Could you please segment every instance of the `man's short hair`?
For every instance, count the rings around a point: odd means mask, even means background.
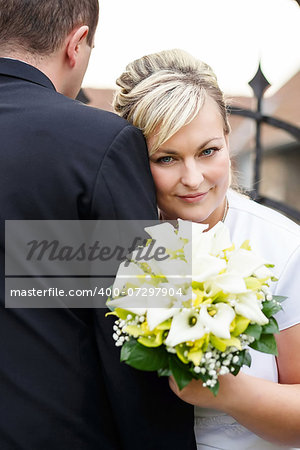
[[[89,26],[89,33],[87,39],[88,44],[92,46],[94,34],[97,26],[99,10],[98,0],[0,0],[0,50],[8,47],[13,50],[20,48],[34,54],[49,55],[59,48],[69,33],[77,26],[85,25]]]

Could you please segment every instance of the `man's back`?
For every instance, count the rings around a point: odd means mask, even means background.
[[[104,317],[104,310],[68,309],[1,309],[0,320],[0,383],[1,387],[0,450],[53,450],[82,450],[132,448],[157,448],[158,442],[165,448],[175,448],[173,443],[180,445],[180,439],[172,433],[171,420],[176,431],[175,417],[184,425],[192,422],[191,408],[180,403],[168,389],[166,380],[159,380],[155,374],[144,374],[119,363],[119,350],[115,348],[111,337],[112,322]],[[140,132],[121,119],[109,113],[98,111],[68,99],[56,92],[50,80],[38,70],[21,62],[0,58],[0,124],[1,146],[0,152],[1,282],[1,305],[4,301],[4,220],[11,220],[156,219],[155,196],[147,160],[146,146]],[[187,434],[181,438],[188,449],[191,444],[191,434]],[[148,430],[149,436],[147,442],[141,442]]]
[[[56,93],[49,79],[36,69],[17,61],[1,60],[0,97],[1,134],[0,171],[1,258],[4,268],[4,220],[15,219],[31,220],[56,219],[89,219],[93,218],[116,219],[118,215],[134,213],[127,197],[123,213],[119,208],[116,212],[109,196],[110,185],[103,187],[105,173],[109,179],[115,175],[113,165],[104,158],[115,138],[122,144],[122,133],[126,134],[127,123],[112,115],[93,110]],[[66,439],[61,441],[61,449],[70,448],[67,444],[70,435],[79,448],[98,448],[99,443],[96,438],[101,429],[104,435],[110,430],[99,413],[105,399],[93,329],[93,316],[91,310],[17,310],[1,311],[1,364],[2,416],[4,428],[0,431],[15,440],[11,448],[33,448],[25,442],[18,442],[18,436],[14,432],[17,424],[24,426],[34,446],[35,436],[39,444],[35,448],[41,448],[40,434],[45,436],[45,448],[54,448],[50,441],[56,442],[56,433]],[[155,217],[155,210],[151,206],[151,186],[149,186],[149,204],[145,206],[144,212]],[[101,164],[107,164],[105,171],[100,175]],[[4,285],[0,296],[3,303]],[[139,211],[144,209],[140,204]]]
[[[146,148],[141,134],[122,119],[113,114],[91,108],[67,98],[56,92],[50,80],[38,70],[27,64],[12,60],[0,59],[1,130],[1,185],[0,196],[2,209],[1,214],[7,218],[38,219],[46,218],[51,219],[118,219],[150,219],[156,217],[155,201],[153,184],[146,163]],[[137,186],[141,191],[145,205],[137,205],[134,196],[140,195],[136,190]],[[118,210],[106,200],[109,195],[118,199]],[[144,172],[144,179],[137,179],[137,173],[123,173],[140,169]],[[118,189],[122,180],[116,176],[126,179],[126,196],[123,188]],[[124,144],[122,155],[117,149]]]

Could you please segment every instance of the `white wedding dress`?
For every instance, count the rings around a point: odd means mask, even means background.
[[[274,294],[288,296],[283,304],[284,310],[276,315],[280,330],[288,328],[300,322],[300,303],[299,299],[300,285],[299,278],[296,274],[300,266],[300,227],[281,215],[268,208],[261,206],[234,192],[228,191],[229,208],[225,223],[230,229],[232,241],[238,246],[245,240],[249,238],[252,249],[262,256],[269,262],[275,264],[274,273],[279,279],[273,289]],[[217,449],[222,450],[275,450],[291,448],[273,444],[262,439],[241,425],[233,418],[227,414],[212,410],[195,407],[195,433],[197,445],[197,450]],[[253,376],[266,379],[275,382],[279,382],[275,356],[258,352],[251,349],[252,362],[251,368],[243,367],[243,371]]]

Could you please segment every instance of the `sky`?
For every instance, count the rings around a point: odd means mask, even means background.
[[[124,71],[126,64],[146,54],[172,48],[180,48],[211,65],[217,76],[221,88],[227,95],[253,95],[248,83],[255,74],[260,60],[263,72],[272,85],[267,94],[271,95],[300,70],[299,44],[300,40],[300,8],[295,0],[141,0],[100,0],[100,18],[95,40],[95,44],[88,69],[82,87],[113,88],[117,77]]]

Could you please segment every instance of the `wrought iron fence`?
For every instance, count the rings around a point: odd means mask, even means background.
[[[277,201],[260,194],[261,170],[263,155],[263,150],[261,142],[261,127],[263,123],[270,125],[270,126],[284,130],[296,138],[296,140],[300,142],[300,128],[292,124],[272,116],[266,115],[262,113],[262,106],[263,96],[270,84],[264,75],[259,64],[257,72],[249,84],[253,91],[257,102],[256,110],[253,110],[230,106],[230,114],[243,116],[252,119],[256,122],[255,150],[254,173],[254,177],[250,193],[251,197],[260,203],[278,210],[300,222],[300,211],[282,202]]]

